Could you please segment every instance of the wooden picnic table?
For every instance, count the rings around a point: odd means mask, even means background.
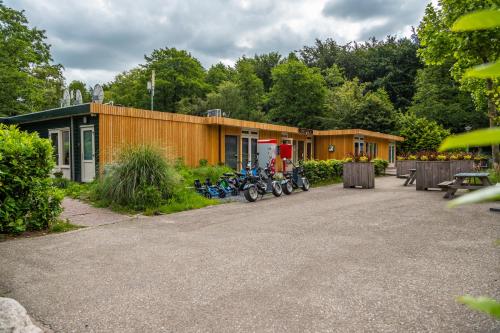
[[[440,183],[439,186],[445,190],[446,190],[446,195],[445,193],[444,198],[453,198],[458,189],[477,190],[492,185],[489,179],[489,173],[479,172],[474,172],[470,173],[459,173],[454,176],[454,180]]]
[[[412,185],[415,182],[416,178],[416,170],[415,168],[411,168],[407,170],[411,171],[410,172],[410,174],[406,175],[406,180],[404,184],[404,186]]]

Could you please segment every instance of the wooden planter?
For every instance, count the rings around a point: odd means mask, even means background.
[[[365,188],[374,188],[375,186],[374,182],[375,176],[374,165],[370,162],[351,162],[349,163],[344,163],[343,168],[343,182],[344,188],[360,187]]]
[[[455,160],[451,161],[416,161],[416,190],[425,190],[433,188],[438,188],[439,183],[452,180],[455,174],[463,172],[472,172],[474,169],[474,162],[471,160]]]
[[[409,175],[410,173],[409,169],[416,169],[416,160],[397,160],[396,163],[396,176],[399,178],[403,178],[404,175]]]

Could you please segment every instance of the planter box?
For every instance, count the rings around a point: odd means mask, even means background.
[[[410,173],[409,169],[416,169],[416,160],[397,160],[396,163],[396,176],[399,178],[403,178],[403,175],[409,175]]]
[[[372,162],[351,162],[349,163],[344,163],[343,168],[343,182],[344,188],[358,187],[367,188],[375,188],[374,182],[375,176],[374,166]]]
[[[433,188],[438,188],[439,183],[452,180],[455,174],[463,172],[473,172],[474,168],[474,162],[471,160],[455,160],[451,161],[416,161],[416,190],[425,190]]]

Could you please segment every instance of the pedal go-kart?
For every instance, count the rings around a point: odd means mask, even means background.
[[[283,173],[284,178],[281,183],[281,185],[285,194],[288,195],[292,193],[294,189],[300,188],[304,191],[308,191],[310,187],[310,183],[305,175],[304,169],[302,165],[297,166],[290,160],[284,158],[284,162],[293,166],[292,171],[288,171]]]
[[[194,182],[194,185],[196,192],[210,199],[211,198],[225,198],[226,196],[226,192],[221,187],[212,185],[211,181],[208,177],[203,185],[197,178]]]

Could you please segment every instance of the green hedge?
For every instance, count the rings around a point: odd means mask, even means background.
[[[313,184],[322,182],[333,181],[337,179],[342,176],[343,164],[341,160],[330,159],[332,160],[314,160],[304,161],[303,165],[305,174],[309,181]]]
[[[0,125],[0,233],[18,233],[28,230],[39,230],[48,228],[56,219],[61,211],[62,192],[55,187],[50,177],[54,164],[52,147],[49,140],[39,138],[38,134],[24,132],[13,126]]]
[[[389,164],[390,163],[386,160],[380,159],[376,158],[378,159],[373,159],[372,162],[374,163],[375,175],[379,176],[381,175],[385,175],[385,171]]]

